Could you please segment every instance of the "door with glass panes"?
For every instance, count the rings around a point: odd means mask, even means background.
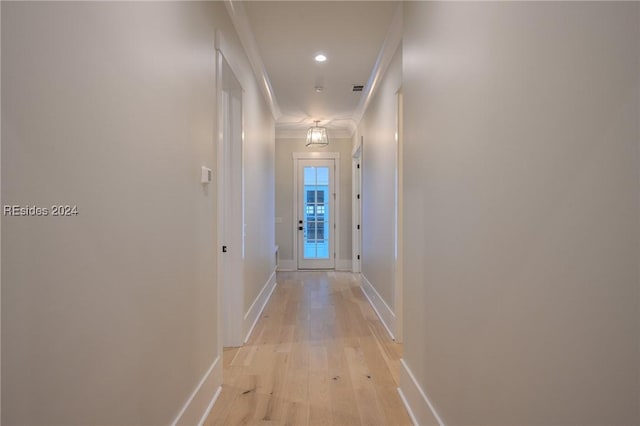
[[[334,199],[335,195],[334,182],[335,160],[301,160],[298,163],[297,177],[298,181],[297,231],[298,243],[298,269],[334,269],[335,264],[334,249],[334,214]]]

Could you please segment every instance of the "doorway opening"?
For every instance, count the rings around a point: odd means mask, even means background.
[[[218,197],[218,240],[219,244],[218,259],[218,280],[221,291],[219,306],[223,313],[222,320],[222,346],[227,347],[242,346],[244,290],[243,262],[244,256],[244,187],[243,164],[243,109],[242,104],[243,90],[231,67],[222,52],[217,50],[218,123],[219,127],[218,153]]]

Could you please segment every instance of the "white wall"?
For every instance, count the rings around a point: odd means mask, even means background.
[[[361,273],[372,285],[392,310],[394,306],[395,280],[395,214],[396,192],[396,162],[397,148],[396,135],[397,125],[396,94],[402,85],[402,50],[400,46],[395,53],[358,127],[358,135],[364,138],[362,154],[362,232]]]
[[[245,288],[245,311],[246,313],[275,270],[275,229],[274,225],[275,217],[275,129],[272,115],[256,84],[251,91],[254,95],[251,99],[245,94],[244,104],[245,136],[244,144],[245,190],[245,266],[244,270]],[[256,79],[251,79],[254,84]]]
[[[323,148],[311,147],[305,147],[305,138],[297,139],[277,138],[275,147],[276,157],[276,217],[281,218],[283,222],[275,224],[276,234],[276,243],[279,247],[280,267],[294,264],[294,227],[296,218],[293,217],[293,152],[312,152],[317,151],[340,152],[340,181],[339,185],[340,203],[339,221],[340,225],[339,246],[339,258],[336,266],[339,270],[339,265],[348,265],[349,271],[352,253],[351,239],[352,241],[351,226],[352,221],[351,212],[351,139],[332,138],[329,131],[329,145]]]
[[[114,3],[2,3],[2,203],[45,206],[60,203],[78,204],[79,216],[66,218],[2,217],[2,351],[2,424],[166,424],[172,422],[217,355],[216,210],[215,186],[204,188],[199,182],[201,165],[215,169],[216,111],[214,33],[220,28],[229,39],[246,75],[251,74],[222,2]],[[264,278],[273,249],[273,231],[256,229],[267,223],[273,229],[272,177],[273,126],[256,85],[244,76],[246,140],[248,149],[259,149],[265,159],[258,176],[246,180],[249,195],[264,189],[265,219],[247,215],[247,239],[253,246],[247,256],[260,264],[248,276],[249,285]],[[251,153],[246,158],[248,167],[257,167]]]
[[[497,424],[639,425],[640,361],[639,261],[640,257],[640,86],[640,5],[636,3],[482,3],[406,2],[405,7],[404,67],[405,155],[405,361],[447,425]],[[402,380],[403,393],[411,393],[411,382]]]

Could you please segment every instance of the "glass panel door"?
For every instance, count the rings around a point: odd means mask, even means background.
[[[325,166],[322,167],[304,166],[305,220],[306,228],[304,231],[304,252],[303,257],[306,259],[329,259],[329,236],[328,232],[329,214],[330,208],[328,204],[328,198],[329,188],[328,184],[329,174],[329,168]]]
[[[325,269],[334,267],[333,232],[333,181],[332,183],[334,160],[299,160],[299,214],[298,223],[299,245],[298,268],[303,269]]]

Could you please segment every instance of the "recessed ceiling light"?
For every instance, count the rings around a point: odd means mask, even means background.
[[[319,54],[315,56],[315,60],[318,62],[324,62],[328,59],[327,58],[326,56],[322,54]]]

